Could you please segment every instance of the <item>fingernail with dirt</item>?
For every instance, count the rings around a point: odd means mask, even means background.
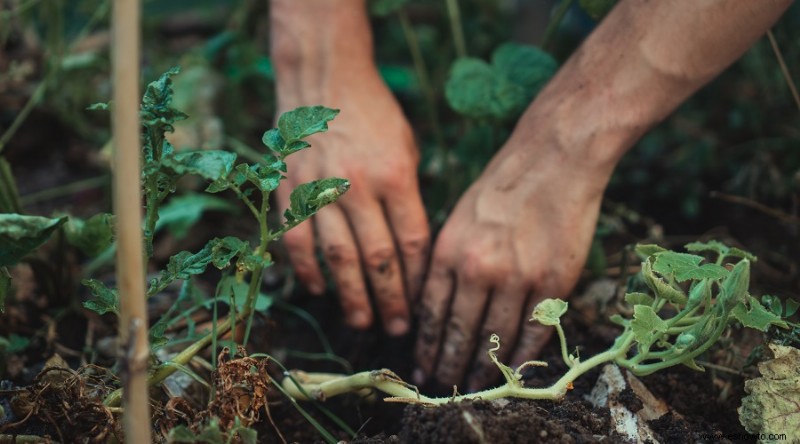
[[[386,330],[389,334],[393,336],[399,336],[405,334],[408,330],[409,326],[407,321],[403,318],[395,318],[388,322]]]

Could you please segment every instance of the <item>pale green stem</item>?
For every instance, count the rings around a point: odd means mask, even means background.
[[[528,388],[509,384],[475,393],[437,398],[432,398],[419,394],[415,387],[402,381],[389,370],[379,370],[363,372],[348,376],[325,374],[309,374],[302,372],[292,372],[292,378],[285,378],[282,385],[286,392],[296,399],[303,400],[314,399],[321,400],[342,394],[368,389],[375,389],[394,397],[385,399],[389,402],[400,402],[436,405],[467,400],[490,400],[509,397],[532,399],[546,399],[553,400],[562,399],[575,379],[595,367],[607,362],[614,361],[626,355],[634,339],[633,334],[628,331],[618,338],[614,345],[606,351],[583,362],[577,363],[549,388]]]
[[[574,364],[574,362],[568,351],[567,346],[566,338],[563,329],[559,323],[555,325],[556,330],[560,341],[560,343],[562,358],[567,366],[571,368]]]
[[[446,0],[446,4],[450,23],[457,55],[459,58],[463,58],[467,56],[467,53],[464,34],[461,22],[461,17],[458,0]]]

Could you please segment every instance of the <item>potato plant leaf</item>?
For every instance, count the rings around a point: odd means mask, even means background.
[[[156,227],[157,231],[165,227],[176,239],[181,239],[187,236],[190,229],[199,220],[203,213],[210,211],[223,211],[234,214],[238,211],[238,207],[229,201],[213,196],[207,194],[193,193],[187,193],[173,198],[163,205],[158,208],[159,218]]]
[[[83,303],[84,307],[101,315],[108,313],[113,313],[119,316],[119,296],[117,290],[108,288],[101,281],[93,279],[82,280],[82,284],[88,287],[93,297]]]
[[[535,307],[532,314],[531,320],[535,320],[544,325],[551,326],[560,324],[560,317],[567,312],[568,303],[560,299],[553,299],[549,298],[541,301]]]
[[[177,67],[172,67],[160,76],[159,79],[148,84],[144,93],[140,112],[143,125],[160,127],[165,131],[173,131],[172,124],[177,121],[186,119],[187,115],[180,111],[171,107],[173,97],[172,82],[171,77],[178,74],[181,70]]]
[[[283,149],[276,150],[284,156],[304,148],[311,146],[307,143],[297,143],[301,139],[317,133],[324,132],[328,130],[327,122],[333,120],[340,111],[336,109],[332,109],[321,106],[314,106],[310,107],[300,107],[288,112],[282,114],[278,120],[278,129],[282,138],[285,142]]]
[[[324,206],[334,202],[348,190],[350,185],[346,179],[336,178],[327,178],[299,185],[291,192],[290,199],[290,206],[284,213],[287,223],[295,225],[311,217]]]
[[[751,296],[747,296],[747,308],[742,302],[733,308],[731,313],[733,317],[737,319],[743,326],[759,330],[763,332],[767,331],[771,324],[783,328],[788,328],[788,325],[780,316],[767,309],[755,298]]]
[[[175,174],[179,175],[192,174],[200,176],[212,182],[228,177],[232,170],[237,156],[235,153],[221,150],[206,150],[202,151],[189,151],[176,153],[170,156],[165,156],[161,163],[166,167],[172,170]]]
[[[246,302],[249,288],[248,282],[242,281],[238,281],[235,276],[225,276],[219,283],[219,294],[226,296],[231,296],[237,308],[237,311],[242,311]],[[254,309],[257,311],[265,311],[272,306],[273,300],[270,296],[260,292],[256,297]]]
[[[266,146],[271,150],[275,152],[283,152],[286,146],[286,142],[282,136],[279,129],[274,128],[265,132],[262,138],[262,143]]]
[[[17,263],[25,256],[46,242],[57,228],[67,222],[68,217],[54,218],[48,218],[37,216],[30,216],[11,213],[7,214],[0,214],[0,267],[13,265]]]
[[[749,394],[742,399],[742,404],[738,411],[740,422],[749,433],[767,435],[786,436],[786,442],[795,442],[800,441],[800,374],[797,370],[800,366],[800,350],[794,347],[768,344],[774,355],[774,359],[759,363],[758,368],[762,376],[745,382],[745,392]]]
[[[643,305],[634,305],[634,318],[631,322],[631,329],[637,342],[643,345],[648,346],[661,336],[666,331],[668,327],[666,322],[658,316],[654,309],[649,306]]]
[[[165,270],[161,271],[158,278],[152,280],[147,292],[147,296],[153,296],[165,288],[172,282],[179,279],[184,280],[204,272],[209,264],[213,264],[217,268],[222,269],[228,266],[233,257],[249,249],[249,244],[237,238],[229,236],[222,239],[218,238],[212,239],[197,253],[183,251],[171,257]]]
[[[80,250],[88,256],[97,256],[109,247],[113,242],[113,214],[104,213],[98,214],[86,220],[78,218],[72,217],[68,220],[64,226],[64,232],[67,242]]]

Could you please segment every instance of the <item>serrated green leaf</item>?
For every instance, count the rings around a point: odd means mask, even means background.
[[[652,256],[642,263],[642,267],[641,274],[645,283],[656,296],[666,299],[669,302],[674,305],[681,306],[685,305],[687,301],[687,296],[680,290],[673,287],[661,279],[652,269]]]
[[[215,182],[227,178],[231,172],[237,157],[236,153],[220,150],[205,150],[201,151],[185,151],[174,154],[170,156],[165,156],[161,164],[178,175],[191,174],[198,175],[212,182]]]
[[[97,256],[109,247],[113,242],[113,215],[106,213],[98,214],[86,220],[73,217],[68,220],[64,227],[65,238],[69,244],[79,249],[88,256]]]
[[[334,202],[348,190],[350,185],[346,179],[334,178],[329,178],[302,184],[295,188],[290,195],[290,207],[285,211],[284,215],[288,223],[293,224],[299,223],[311,217],[324,206]]]
[[[637,244],[634,250],[639,257],[643,260],[645,260],[654,254],[662,252],[669,251],[664,248],[654,244]]]
[[[723,243],[713,240],[706,242],[692,242],[685,245],[686,250],[692,252],[713,252],[719,255],[726,255],[730,249]]]
[[[735,306],[731,312],[732,316],[738,320],[743,326],[756,329],[762,331],[766,331],[771,324],[782,328],[788,328],[787,323],[782,320],[780,316],[775,314],[768,310],[755,298],[751,296],[747,296],[747,307],[742,303]]]
[[[281,136],[286,142],[287,146],[285,151],[280,151],[284,155],[291,154],[290,145],[294,142],[314,134],[327,131],[328,127],[327,123],[335,118],[338,114],[340,110],[327,108],[322,106],[314,106],[310,107],[300,107],[288,112],[282,114],[278,120],[278,127]],[[295,146],[295,150],[300,149]]]
[[[227,267],[232,259],[239,254],[248,250],[249,250],[250,246],[247,242],[232,236],[228,236],[221,239],[215,239],[212,243],[211,258],[212,256],[212,264],[219,269],[223,269]]]
[[[151,350],[154,351],[162,347],[168,343],[168,339],[165,335],[166,329],[168,325],[164,317],[150,327],[149,332],[149,342]]]
[[[159,215],[156,231],[166,228],[176,239],[183,239],[188,233],[191,227],[195,225],[200,219],[203,213],[210,211],[222,211],[234,214],[238,213],[239,207],[228,201],[217,197],[206,194],[194,193],[187,193],[170,199],[166,204],[159,207],[158,211]]]
[[[544,325],[551,326],[556,325],[560,323],[560,317],[564,315],[568,308],[568,303],[560,299],[547,298],[538,303],[533,310],[531,320],[535,320]]]
[[[119,297],[117,289],[110,289],[101,282],[94,279],[85,279],[81,283],[88,288],[92,294],[93,298],[83,303],[84,307],[101,315],[108,313],[113,313],[119,316]]]
[[[653,304],[654,300],[652,296],[645,293],[637,292],[633,292],[625,294],[624,299],[628,304],[633,305],[647,305],[649,306]]]
[[[756,262],[758,257],[746,251],[733,247],[727,251],[727,256],[732,257],[736,257],[749,260],[751,262]]]
[[[676,276],[680,273],[698,268],[700,263],[705,259],[701,256],[694,255],[669,251],[654,254],[653,270],[665,277]]]
[[[552,77],[558,69],[558,63],[551,55],[537,47],[510,42],[498,46],[492,54],[492,66],[495,72],[522,88],[525,106],[530,103]]]
[[[262,137],[262,143],[266,146],[273,151],[278,152],[283,152],[286,146],[286,142],[276,127],[265,132]]]
[[[160,76],[159,79],[148,84],[142,99],[141,113],[142,124],[146,127],[160,127],[160,131],[173,131],[172,125],[177,121],[186,119],[187,115],[170,106],[173,98],[172,82],[171,77],[179,73],[180,69],[177,67],[172,67]]]
[[[381,17],[385,17],[396,12],[401,9],[407,4],[408,0],[370,0],[369,5],[369,9],[371,14],[375,16]]]
[[[8,271],[7,267],[3,266],[0,269],[0,313],[4,313],[5,306],[5,302],[10,292],[11,286],[11,277]]]
[[[667,323],[659,317],[652,307],[644,305],[634,305],[634,318],[631,322],[631,329],[637,342],[645,346],[648,346],[665,333],[668,327]]]
[[[17,263],[25,256],[46,242],[57,228],[67,222],[67,217],[55,218],[48,218],[37,216],[29,216],[12,213],[8,214],[0,214],[0,267],[13,265]]]

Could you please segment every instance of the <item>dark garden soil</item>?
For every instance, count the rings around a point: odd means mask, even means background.
[[[83,259],[69,255],[54,263],[39,259],[15,270],[18,284],[27,283],[3,316],[0,335],[17,334],[31,339],[24,352],[7,355],[2,365],[8,379],[0,387],[0,403],[7,415],[0,419],[0,436],[23,435],[46,436],[61,442],[92,442],[89,437],[105,439],[114,434],[114,420],[98,403],[117,383],[113,368],[113,336],[116,328],[107,317],[99,317],[79,307],[65,289],[76,288],[77,267]],[[393,404],[347,396],[331,399],[323,405],[358,433],[354,438],[342,431],[311,403],[300,404],[339,439],[362,443],[431,443],[624,442],[614,430],[608,408],[593,406],[587,399],[600,373],[598,368],[575,381],[573,389],[562,402],[515,400],[465,402],[436,408]],[[319,358],[324,349],[323,341],[355,371],[388,367],[407,381],[412,369],[413,337],[389,338],[376,328],[362,333],[344,326],[335,293],[322,298],[308,296],[291,284],[280,249],[275,250],[276,265],[265,276],[264,290],[278,292],[293,288],[290,296],[278,296],[268,315],[258,314],[249,352],[268,352],[288,367],[310,371],[345,372],[342,363]],[[744,434],[736,413],[743,391],[743,376],[710,369],[703,374],[686,368],[673,368],[641,379],[649,390],[669,405],[671,412],[649,423],[661,443],[712,442],[703,436]],[[580,346],[583,357],[600,352],[611,344],[619,330],[607,321],[608,310],[613,308],[613,295],[607,293],[622,280],[606,280],[604,285],[591,286],[593,279],[583,279],[563,324],[571,344]],[[282,395],[272,388],[266,393],[271,419],[262,416],[255,425],[261,442],[311,442],[323,442],[318,432]],[[203,411],[206,394],[192,386],[183,393],[181,403],[167,403],[167,393],[154,391],[156,413],[155,430],[159,434]],[[212,213],[203,219],[179,248],[191,250],[201,248],[202,240],[229,232],[247,238],[246,229],[235,217]],[[735,369],[740,368],[757,337],[742,337],[738,331],[704,360]],[[547,386],[565,371],[556,340],[551,342],[540,357],[552,365],[526,373],[526,386]],[[101,206],[106,192],[102,187],[46,203],[86,211]],[[48,174],[21,174],[20,188],[26,191],[48,187]],[[168,293],[150,301],[151,318],[163,312],[175,293]],[[619,401],[635,413],[643,402],[629,391],[621,392]],[[58,353],[67,362],[57,369],[43,372],[46,360]],[[156,251],[175,251],[177,242],[166,235],[158,240]],[[37,409],[18,409],[20,390]],[[93,174],[84,170],[64,169],[72,180]],[[447,395],[449,391],[440,387],[421,387],[423,393]],[[629,239],[619,239],[617,247],[610,241],[608,251],[620,252]],[[792,280],[768,279],[766,286],[787,286]],[[52,155],[52,165],[64,165],[63,153]],[[280,379],[281,370],[269,363],[269,374]],[[769,260],[756,265],[769,276]],[[209,312],[198,317],[198,324],[209,319]],[[614,253],[610,253],[608,266],[613,269]],[[20,159],[20,171],[27,171],[24,160]],[[87,358],[98,367],[85,367]],[[683,237],[672,242],[680,246]],[[319,325],[318,332],[309,318]]]

